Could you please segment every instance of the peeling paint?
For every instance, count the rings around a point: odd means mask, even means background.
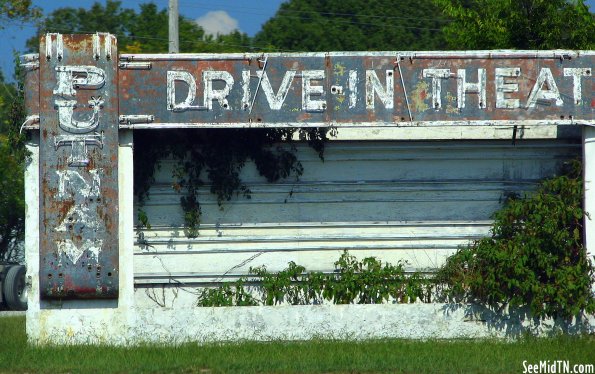
[[[423,81],[419,81],[416,86],[412,93],[412,99],[414,110],[419,113],[419,112],[423,112],[429,109],[429,105],[427,104],[426,100],[428,96],[428,90],[429,86],[427,82]]]
[[[321,85],[314,85],[312,81],[320,81],[325,79],[325,70],[309,70],[302,72],[302,109],[307,112],[318,112],[326,110],[326,100],[314,99],[312,97],[324,97],[324,87]]]
[[[453,114],[455,114],[460,113],[460,109],[457,106],[457,97],[452,94],[452,93],[448,92],[446,95],[446,113]]]
[[[496,108],[501,108],[512,109],[520,107],[520,100],[517,98],[512,98],[508,96],[519,91],[519,83],[516,81],[512,81],[512,79],[518,79],[521,74],[521,68],[496,68],[495,73],[496,77],[495,81],[496,95]]]

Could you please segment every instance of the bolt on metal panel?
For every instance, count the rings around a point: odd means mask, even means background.
[[[41,38],[39,62],[40,150],[40,288],[42,299],[118,298],[118,142],[117,45],[115,37],[109,34],[99,33],[93,35],[73,35],[47,34]]]

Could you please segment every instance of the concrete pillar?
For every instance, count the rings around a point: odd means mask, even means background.
[[[29,341],[34,344],[55,343],[86,343],[125,344],[128,337],[126,332],[134,327],[135,313],[134,300],[133,252],[134,238],[133,215],[133,139],[132,130],[121,130],[119,136],[119,165],[118,169],[119,207],[119,276],[120,292],[117,300],[60,300],[52,301],[40,300],[39,277],[39,155],[39,136],[36,132],[28,147],[32,154],[25,172],[26,198],[26,228],[25,243],[27,270],[27,281],[29,286],[27,320],[27,333]]]
[[[584,236],[586,249],[588,258],[594,261],[595,251],[595,126],[583,126],[583,159],[584,181],[584,207],[585,211],[584,226]],[[595,283],[592,290],[595,292]]]
[[[34,336],[38,336],[40,304],[39,285],[39,132],[32,132],[32,137],[26,146],[31,155],[26,165],[24,178],[25,194],[25,248],[26,280],[28,291],[28,307],[26,315],[26,327],[27,335],[31,342],[35,342]]]
[[[134,236],[134,212],[133,171],[133,130],[119,130],[119,153],[118,157],[119,161],[118,169],[119,207],[119,251],[120,273],[119,275],[120,291],[118,308],[131,312],[134,305],[134,285],[133,262]]]

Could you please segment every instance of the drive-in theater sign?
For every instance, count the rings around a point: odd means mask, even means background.
[[[39,220],[39,272],[39,293],[30,297],[45,300],[90,299],[116,299],[127,285],[121,284],[121,259],[130,248],[121,245],[119,225],[119,135],[124,129],[302,127],[360,128],[474,126],[533,126],[588,125],[592,124],[595,105],[593,69],[595,61],[593,52],[558,51],[402,52],[360,52],[229,54],[118,54],[116,37],[99,33],[94,35],[47,34],[41,38],[40,55],[25,55],[27,121],[23,127],[32,130],[39,128],[39,217],[28,217],[29,221]],[[587,220],[587,243],[592,253],[593,225]],[[590,151],[585,150],[587,183],[590,177]],[[587,184],[587,210],[594,203]],[[585,148],[593,134],[585,129]]]

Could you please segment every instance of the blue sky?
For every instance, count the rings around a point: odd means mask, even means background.
[[[178,0],[180,14],[190,19],[202,19],[205,27],[220,27],[224,30],[231,27],[236,27],[251,36],[258,32],[264,22],[274,15],[279,6],[284,0],[263,0],[257,1],[235,0],[200,0],[196,1],[190,0]],[[24,50],[25,41],[34,34],[35,29],[33,25],[27,24],[11,24],[4,29],[0,30],[0,68],[9,80],[13,70],[13,49],[20,52]],[[73,6],[73,0],[33,0],[34,5],[43,8],[45,15],[60,7],[79,7],[88,8],[98,0],[77,0]],[[123,7],[137,9],[140,3],[152,2],[149,0],[122,0]],[[168,0],[152,0],[161,8],[167,8]],[[586,3],[595,11],[595,0],[587,0]],[[105,4],[105,0],[99,1]]]
[[[214,21],[207,25],[228,27],[236,25],[233,21],[237,21],[237,28],[251,36],[260,30],[261,25],[274,15],[283,0],[263,0],[250,2],[245,0],[200,0],[196,1],[190,0],[178,0],[180,14],[190,19],[198,19],[202,17],[207,21]],[[0,68],[6,77],[10,79],[13,69],[13,50],[23,51],[26,40],[35,34],[35,26],[28,24],[10,24],[4,29],[0,30]],[[105,0],[33,0],[33,4],[43,9],[45,14],[49,14],[55,9],[63,7],[75,7],[90,8],[93,3],[98,2],[105,3]],[[121,5],[125,8],[132,8],[138,10],[138,4],[152,2],[157,4],[160,9],[167,8],[168,0],[123,0]],[[229,17],[219,12],[224,10]],[[209,12],[217,12],[209,14]]]

